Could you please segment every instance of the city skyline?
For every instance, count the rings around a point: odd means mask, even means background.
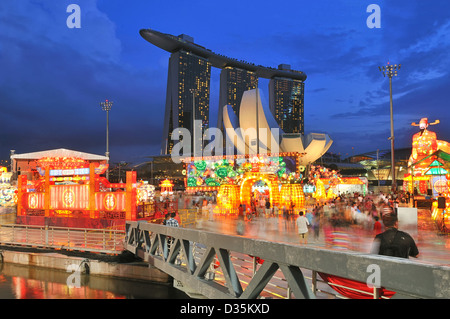
[[[68,28],[67,20],[71,13],[65,10],[73,1],[50,2],[46,1],[6,0],[0,6],[0,66],[3,70],[0,82],[0,102],[3,120],[0,159],[9,159],[9,150],[14,149],[17,154],[51,149],[64,148],[102,155],[105,151],[105,114],[99,104],[107,98],[114,102],[110,114],[110,152],[112,161],[144,162],[147,156],[159,154],[162,140],[169,53],[148,44],[139,34],[139,30],[151,28],[171,34],[187,34],[195,38],[195,42],[224,55],[274,68],[283,63],[290,64],[294,70],[304,71],[308,76],[304,90],[304,132],[325,132],[335,141],[329,151],[346,157],[376,150],[390,149],[389,86],[377,68],[388,63],[403,65],[393,81],[395,148],[410,147],[412,135],[418,130],[410,124],[428,116],[430,122],[439,119],[442,123],[431,128],[441,140],[450,140],[450,115],[447,109],[449,72],[450,20],[445,14],[450,4],[442,0],[431,6],[419,1],[324,1],[319,4],[305,1],[286,1],[278,5],[290,10],[279,10],[270,2],[256,2],[244,4],[240,2],[212,3],[204,1],[156,3],[139,1],[127,6],[124,1],[76,1],[80,8],[81,28]],[[380,6],[381,28],[369,28],[367,7],[374,2]],[[211,71],[211,107],[219,104],[220,72]],[[267,92],[269,79],[259,79],[258,87]],[[217,124],[217,114],[210,113],[209,125]],[[260,18],[247,20],[249,14]]]

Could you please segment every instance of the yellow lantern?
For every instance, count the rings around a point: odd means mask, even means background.
[[[239,207],[240,201],[239,195],[240,191],[240,190],[239,186],[235,185],[221,185],[217,196],[217,201],[218,207],[223,209],[230,210],[236,209]]]
[[[316,190],[314,194],[313,192],[313,197],[318,200],[327,198],[326,197],[326,191],[324,185],[324,183],[320,180],[322,179],[318,179],[316,182]]]
[[[288,209],[293,203],[294,205],[295,213],[298,213],[298,211],[304,209],[305,205],[305,198],[303,190],[303,186],[300,184],[282,184],[280,192],[280,203],[281,207],[286,206]]]

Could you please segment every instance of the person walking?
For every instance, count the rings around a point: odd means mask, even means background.
[[[404,258],[409,258],[409,256],[417,258],[419,254],[419,251],[413,238],[408,233],[398,230],[398,222],[397,215],[393,214],[387,214],[382,216],[382,219],[386,230],[383,232],[375,236],[372,248],[371,253],[380,255]]]
[[[265,217],[267,218],[271,216],[271,205],[269,200],[268,199],[265,203]]]
[[[303,211],[299,211],[299,216],[296,221],[298,232],[300,238],[300,242],[301,244],[305,244],[307,243],[308,233],[308,227],[310,224],[308,220],[304,215]]]
[[[319,238],[320,224],[320,215],[318,210],[315,210],[314,215],[313,213],[312,226],[314,233],[314,240],[316,240],[316,242]]]

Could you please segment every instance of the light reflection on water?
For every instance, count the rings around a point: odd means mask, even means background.
[[[135,281],[90,275],[82,275],[80,288],[67,286],[67,280],[70,274],[69,272],[17,265],[8,263],[0,264],[0,299],[173,299],[188,298],[185,294],[168,284],[156,284],[139,281]]]

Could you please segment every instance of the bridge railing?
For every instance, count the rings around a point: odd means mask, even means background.
[[[296,298],[316,298],[318,281],[317,274],[324,274],[365,284],[372,289],[370,293],[372,298],[379,298],[384,290],[394,291],[399,295],[417,298],[450,298],[450,267],[425,263],[415,260],[403,259],[346,251],[336,251],[305,246],[280,243],[183,228],[177,228],[147,223],[127,222],[125,248],[166,273],[197,294],[213,299],[230,298],[252,299],[267,296],[268,285],[279,285],[280,281],[284,282],[287,294],[275,293],[269,295],[273,298],[288,298],[292,295]]]
[[[119,253],[123,251],[124,245],[125,231],[121,230],[82,228],[56,227],[48,226],[40,226],[9,224],[0,225],[0,245],[9,245],[50,249],[57,249],[74,250],[107,253]]]

